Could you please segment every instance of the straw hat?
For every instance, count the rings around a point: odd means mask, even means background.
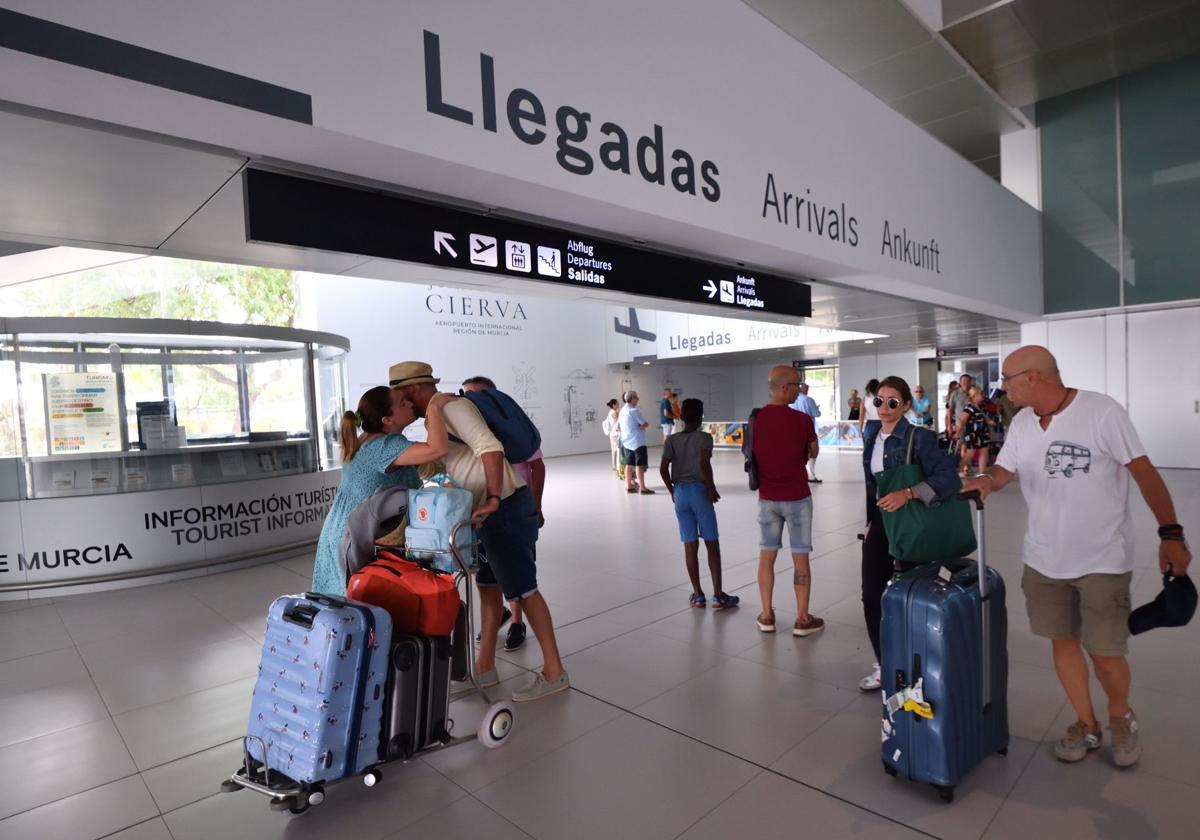
[[[393,388],[416,384],[438,384],[441,380],[434,377],[432,368],[428,363],[413,361],[407,361],[392,365],[389,369],[389,385]]]

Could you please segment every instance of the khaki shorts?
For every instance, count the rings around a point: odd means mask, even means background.
[[[1026,564],[1023,571],[1022,584],[1032,633],[1046,638],[1079,640],[1090,654],[1102,656],[1125,656],[1128,651],[1131,573],[1117,574],[1092,574],[1072,579],[1058,579],[1047,577]]]

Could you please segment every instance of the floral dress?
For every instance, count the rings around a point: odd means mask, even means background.
[[[400,486],[412,489],[422,486],[416,467],[405,466],[388,473],[386,468],[413,443],[401,434],[389,434],[369,441],[361,447],[350,462],[343,465],[341,481],[319,537],[314,568],[312,591],[324,594],[344,596],[346,584],[343,568],[337,557],[347,521],[354,509],[381,487]]]
[[[986,448],[990,442],[990,431],[986,414],[983,409],[969,402],[965,408],[967,418],[963,432],[963,443],[966,447],[974,450]]]

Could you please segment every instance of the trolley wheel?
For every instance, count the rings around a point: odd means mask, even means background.
[[[886,760],[882,760],[883,768],[885,772],[888,776],[895,777],[899,774],[896,768],[889,764]]]
[[[514,724],[514,716],[510,707],[504,703],[495,703],[487,709],[480,723],[477,733],[478,739],[483,746],[492,749],[501,747],[511,732]]]
[[[940,786],[934,785],[938,791],[941,801],[947,804],[953,802],[954,796],[954,787],[950,786]]]
[[[220,784],[220,791],[226,793],[236,792],[242,790],[243,786],[234,781],[232,778],[223,780]]]
[[[364,772],[362,777],[364,785],[368,787],[373,787],[379,783],[383,776],[382,771],[374,767],[370,767]]]
[[[269,808],[273,811],[282,812],[299,806],[296,798],[292,796],[285,796],[281,797],[277,796],[271,798],[269,802]]]
[[[288,809],[290,814],[297,816],[307,813],[310,809],[310,804],[303,804]]]
[[[321,805],[325,800],[325,794],[323,786],[316,786],[309,790],[307,794],[300,797],[299,801],[304,803],[304,807]]]

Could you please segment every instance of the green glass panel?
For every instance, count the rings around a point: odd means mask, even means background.
[[[1200,57],[1191,57],[1129,76],[1119,81],[1124,232],[1127,250],[1125,258],[1125,304],[1130,305],[1200,298]]]
[[[1040,133],[1043,214],[1042,218],[1045,306],[1048,313],[1109,307],[1119,305],[1120,241],[1118,231],[1117,158],[1115,84],[1105,83],[1039,103],[1036,112]]]

